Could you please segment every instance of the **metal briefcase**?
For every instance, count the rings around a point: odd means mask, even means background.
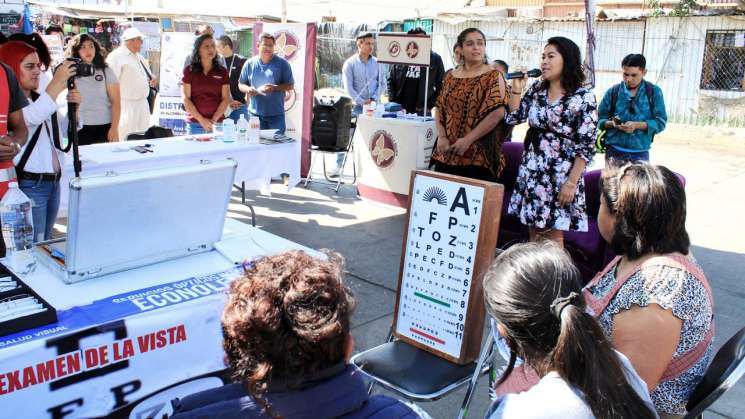
[[[39,243],[35,247],[37,258],[47,265],[68,284],[180,257],[212,250],[214,243],[220,240],[235,174],[237,163],[231,159],[194,165],[128,173],[111,172],[106,175],[71,179],[70,186],[67,237]]]

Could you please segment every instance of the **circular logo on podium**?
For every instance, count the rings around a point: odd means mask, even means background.
[[[432,128],[428,128],[426,132],[426,140],[428,140],[428,141],[432,139],[434,135],[434,132]]]
[[[388,47],[388,51],[389,53],[392,57],[396,57],[400,54],[401,50],[401,45],[396,41],[392,41]]]
[[[392,165],[397,154],[397,145],[390,133],[383,130],[378,130],[371,136],[370,148],[371,156],[374,163],[380,168],[387,168]]]
[[[299,50],[299,41],[297,37],[287,30],[282,30],[274,34],[276,40],[274,49],[276,54],[288,61],[294,60]]]

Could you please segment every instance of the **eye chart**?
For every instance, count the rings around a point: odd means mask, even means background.
[[[456,363],[467,363],[477,357],[480,348],[484,319],[484,311],[481,280],[494,256],[504,189],[498,184],[428,171],[413,172],[409,198],[408,224],[405,232],[397,298],[394,329],[397,337],[423,349]]]

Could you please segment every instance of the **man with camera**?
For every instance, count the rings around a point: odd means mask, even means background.
[[[623,82],[614,86],[606,92],[598,108],[598,127],[605,129],[606,164],[613,162],[619,164],[630,161],[648,161],[651,144],[655,135],[665,130],[667,119],[663,94],[659,87],[644,79],[646,72],[646,61],[644,56],[640,54],[629,54],[622,60]]]
[[[136,28],[132,27],[125,30],[122,35],[123,44],[111,53],[106,60],[107,64],[114,72],[120,84],[121,112],[119,126],[119,138],[125,141],[129,133],[144,131],[148,128],[151,110],[148,100],[152,88],[157,87],[157,79],[152,76],[145,59],[140,53],[143,43],[144,35]]]
[[[68,81],[75,77],[79,63],[69,60],[65,61],[56,68],[52,79],[44,90],[39,88],[41,69],[40,60],[35,48],[25,42],[11,41],[0,47],[0,60],[4,61],[17,75],[21,92],[31,102],[22,109],[22,116],[28,130],[26,140],[13,160],[16,170],[19,187],[34,203],[32,211],[35,241],[49,240],[59,207],[61,169],[64,165],[65,150],[62,145],[68,132],[68,114],[57,105],[57,97],[67,90],[67,104],[81,104],[80,93],[75,89],[68,89]]]

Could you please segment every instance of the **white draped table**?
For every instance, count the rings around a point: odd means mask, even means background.
[[[198,141],[187,136],[135,141],[98,144],[80,147],[83,177],[104,175],[111,171],[120,173],[185,165],[196,164],[203,160],[233,159],[238,163],[236,172],[235,183],[245,182],[247,188],[259,190],[268,195],[271,178],[285,173],[290,175],[289,184],[291,188],[300,181],[299,143],[258,144],[243,142],[226,143],[213,139],[211,134],[199,137],[209,137],[211,141]],[[61,183],[61,200],[59,216],[64,216],[67,212],[67,201],[69,180],[75,176],[71,154],[64,165]],[[150,144],[152,152],[140,153],[132,149],[133,146]]]

